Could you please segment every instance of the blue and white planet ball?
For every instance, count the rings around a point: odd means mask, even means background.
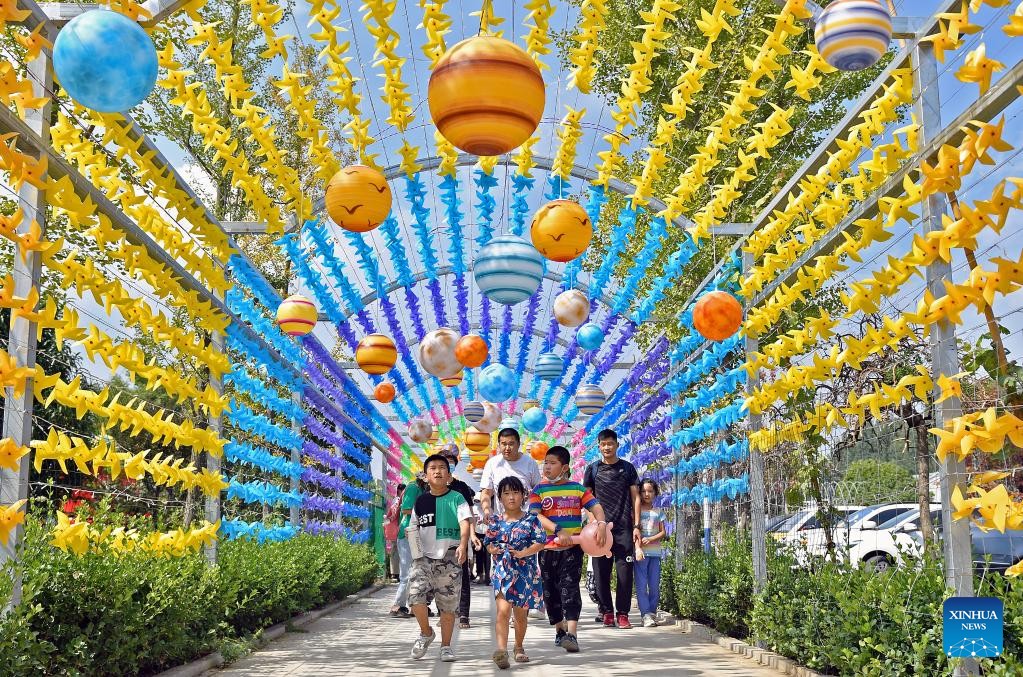
[[[513,397],[516,391],[516,380],[514,372],[502,364],[494,363],[481,370],[479,374],[477,387],[480,395],[489,402],[503,402]]]
[[[537,378],[550,381],[559,378],[562,374],[564,370],[564,363],[562,358],[555,353],[551,352],[547,352],[539,355],[534,367],[534,373]]]
[[[606,402],[606,396],[602,389],[596,384],[585,384],[579,388],[576,394],[575,401],[576,406],[580,413],[586,415],[593,415],[600,411],[604,406]]]
[[[492,301],[505,305],[513,305],[526,300],[537,291],[542,281],[544,270],[544,260],[540,253],[528,241],[513,235],[501,235],[493,238],[481,249],[474,263],[473,273],[478,287]]]
[[[483,404],[477,401],[468,401],[463,408],[463,415],[469,423],[475,424],[483,418],[485,412]]]
[[[593,323],[586,323],[577,330],[576,339],[579,346],[585,350],[592,351],[599,348],[604,338],[603,332],[599,326]]]
[[[151,39],[135,21],[119,13],[103,9],[85,11],[71,20],[59,33],[53,45],[53,68],[59,83],[75,101],[89,109],[104,113],[125,112],[142,102],[154,88],[158,74],[158,59],[156,49]]]
[[[892,19],[887,7],[881,0],[836,0],[823,10],[815,25],[815,39],[818,52],[829,65],[844,71],[859,71],[874,65],[888,49],[892,34]]]
[[[525,411],[522,415],[522,425],[528,432],[537,433],[543,430],[547,424],[547,415],[540,407],[534,407]]]

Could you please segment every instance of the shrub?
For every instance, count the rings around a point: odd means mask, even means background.
[[[951,593],[946,590],[940,561],[928,560],[877,575],[864,568],[849,570],[825,562],[812,571],[798,566],[791,554],[769,548],[768,581],[762,596],[752,596],[752,565],[749,539],[727,531],[715,553],[692,552],[684,556],[681,568],[676,570],[669,555],[661,572],[664,607],[678,615],[708,624],[726,634],[763,641],[769,649],[811,668],[831,674],[893,676],[947,673],[950,667],[942,652],[942,603]],[[993,574],[975,580],[976,595],[1001,597],[1005,607],[1005,653],[1001,658],[981,660],[984,674],[1005,676],[1023,674],[1023,580]]]
[[[144,553],[91,552],[79,558],[48,545],[42,524],[30,517],[21,562],[25,585],[22,604],[0,622],[0,655],[6,658],[2,674],[141,674],[159,671],[217,649],[220,645],[286,619],[293,614],[345,596],[371,583],[377,570],[371,549],[328,537],[301,535],[285,543],[221,542],[218,567],[209,567],[200,553],[172,559]],[[11,597],[9,587],[0,590],[0,605]]]

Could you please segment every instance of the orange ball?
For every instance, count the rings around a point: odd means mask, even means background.
[[[721,341],[730,337],[738,331],[743,321],[743,307],[736,298],[730,294],[722,291],[713,291],[700,298],[696,303],[693,310],[693,326],[704,338],[714,341]]]
[[[396,394],[396,390],[394,385],[388,382],[382,382],[375,387],[374,392],[374,398],[381,403],[389,403],[394,400]]]
[[[367,232],[379,226],[387,217],[391,210],[392,198],[391,191],[385,177],[378,170],[362,165],[351,165],[338,171],[327,184],[325,195],[325,205],[330,218],[343,229],[354,232]]]
[[[475,36],[457,43],[442,56],[432,70],[428,86],[428,102],[432,120],[442,135],[456,147],[471,154],[483,156],[501,155],[518,147],[534,133],[543,115],[545,102],[545,86],[539,67],[524,50],[511,42],[494,36]]]
[[[529,451],[532,458],[537,461],[543,461],[545,458],[549,449],[549,445],[543,441],[537,440],[531,444]]]
[[[572,200],[560,199],[545,204],[535,215],[530,230],[531,239],[535,248],[547,259],[559,262],[568,262],[578,257],[588,248],[593,234],[592,224],[586,211],[579,203]]]
[[[481,366],[486,360],[489,354],[489,349],[485,340],[479,336],[474,334],[470,334],[460,338],[455,345],[455,356],[459,363],[469,368],[473,368]]]
[[[394,343],[389,337],[379,334],[371,334],[364,337],[359,343],[356,349],[355,358],[359,367],[369,374],[379,375],[387,372],[395,365],[397,358],[397,351]]]

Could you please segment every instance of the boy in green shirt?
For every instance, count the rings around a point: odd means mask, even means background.
[[[441,661],[453,662],[455,657],[450,645],[461,587],[462,565],[466,561],[470,527],[470,508],[462,495],[448,487],[451,477],[448,460],[443,455],[435,454],[425,459],[424,470],[430,490],[415,498],[410,521],[409,545],[414,558],[409,579],[409,603],[422,631],[412,647],[411,658],[422,659],[436,634],[430,626],[427,606],[431,596],[436,600],[441,622]]]

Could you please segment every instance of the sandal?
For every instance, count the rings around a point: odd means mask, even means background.
[[[469,629],[470,625],[468,617],[461,617],[459,620],[459,629]]]
[[[525,663],[530,661],[529,656],[525,652],[523,646],[518,646],[514,648],[514,658],[515,662],[520,663]]]
[[[505,650],[496,650],[492,655],[492,660],[499,669],[506,669],[510,668],[510,663],[508,657],[508,652]]]

